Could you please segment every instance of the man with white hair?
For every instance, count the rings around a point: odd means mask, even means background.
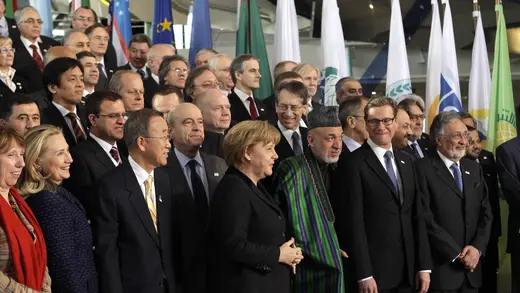
[[[216,50],[209,48],[205,48],[207,49],[202,49],[198,52],[197,53],[195,57],[195,61],[196,67],[200,67],[208,65],[208,61],[213,57],[218,54],[219,54]]]
[[[63,46],[64,46],[70,49],[75,53],[73,54],[77,54],[81,52],[90,52],[90,41],[88,37],[85,33],[78,29],[72,29],[66,33],[62,41]]]
[[[175,48],[169,44],[154,44],[149,50],[147,56],[148,66],[151,73],[143,82],[145,90],[145,108],[152,108],[152,100],[155,94],[159,88],[160,81],[159,76],[159,71],[160,65],[162,61],[165,56],[172,56],[176,54]]]
[[[208,60],[208,65],[218,79],[220,83],[220,90],[227,96],[231,91],[234,86],[234,83],[230,73],[230,67],[233,60],[224,54],[217,54]]]

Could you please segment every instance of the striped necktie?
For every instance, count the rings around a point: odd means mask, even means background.
[[[153,178],[151,174],[145,182],[144,182],[146,202],[156,231],[157,233],[157,223],[156,210],[156,206],[152,196],[152,190]]]

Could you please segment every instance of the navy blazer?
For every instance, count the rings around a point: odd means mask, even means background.
[[[78,200],[64,188],[58,185],[56,192],[44,190],[34,195],[29,196],[26,201],[35,215],[42,229],[47,247],[48,267],[52,282],[52,292],[98,293],[98,283],[93,254],[93,242],[91,229],[84,209]]]

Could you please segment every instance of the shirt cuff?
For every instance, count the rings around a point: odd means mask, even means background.
[[[373,276],[372,276],[365,278],[358,281],[359,283],[362,282],[369,280],[373,278]]]
[[[452,263],[456,261],[461,255],[461,253],[459,253],[452,261]]]
[[[422,273],[424,272],[425,273],[430,273],[431,275],[432,271],[433,270],[422,270],[418,272]]]

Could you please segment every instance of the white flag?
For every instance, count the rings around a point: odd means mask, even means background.
[[[399,0],[392,0],[392,6],[390,26],[389,47],[388,55],[386,87],[386,95],[397,100],[399,97],[412,94],[408,60],[404,33],[400,5]]]
[[[323,3],[322,16],[321,39],[322,71],[321,81],[323,89],[322,101],[324,105],[337,105],[335,89],[335,85],[340,78],[347,76],[347,64],[344,37],[338,8],[336,0],[324,0]]]
[[[276,21],[276,30],[274,42],[274,64],[284,61],[293,61],[300,64],[301,59],[300,55],[299,32],[298,28],[297,17],[294,0],[277,0]]]
[[[480,12],[475,12],[479,15],[476,29],[472,55],[472,64],[469,81],[468,102],[469,113],[477,120],[478,125],[478,129],[484,137],[487,137],[488,125],[488,119],[491,91],[491,75],[485,37]]]
[[[429,129],[434,118],[439,112],[441,71],[442,55],[441,46],[442,48],[442,35],[439,9],[437,0],[432,0],[432,12],[433,10],[429,44],[426,86],[425,109],[425,124],[426,132],[429,133]]]
[[[439,107],[439,111],[450,111],[461,112],[462,108],[460,91],[459,76],[457,61],[456,50],[453,28],[452,17],[450,5],[448,0],[443,0],[446,4],[445,9],[443,27],[442,56],[441,83],[441,95]]]

